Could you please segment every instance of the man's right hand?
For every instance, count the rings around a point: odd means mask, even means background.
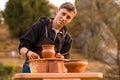
[[[27,56],[29,60],[36,59],[40,59],[40,57],[37,53],[30,51],[29,51],[27,55]]]

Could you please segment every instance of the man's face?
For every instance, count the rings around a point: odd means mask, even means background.
[[[68,11],[68,10],[63,8],[63,9],[58,10],[56,13],[56,18],[55,16],[56,23],[57,25],[62,26],[66,25],[71,22],[74,17],[75,17],[75,13],[72,11]]]

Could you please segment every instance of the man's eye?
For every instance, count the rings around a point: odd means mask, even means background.
[[[62,13],[63,17],[65,14],[66,13]]]
[[[69,16],[67,16],[67,19],[71,19],[71,17]]]

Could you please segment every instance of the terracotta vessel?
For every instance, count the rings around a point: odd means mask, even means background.
[[[48,72],[48,61],[40,59],[33,59],[35,60],[30,60],[29,63],[31,73],[44,73]]]
[[[54,49],[55,45],[42,45],[42,57],[45,58],[54,58],[55,56],[55,50]]]
[[[67,72],[78,72],[76,73],[80,72],[78,73],[83,72],[84,72],[88,64],[87,60],[70,60],[65,62],[65,67],[67,68]]]
[[[57,60],[58,59],[50,61],[49,62],[49,73],[63,73],[67,72],[67,71],[64,65],[64,60],[61,59]]]
[[[65,59],[55,58],[43,58],[41,59],[35,59],[27,61],[29,62],[29,64],[31,73],[63,73],[67,72],[67,70],[64,65],[64,63]]]

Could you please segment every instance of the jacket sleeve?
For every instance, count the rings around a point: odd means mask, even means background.
[[[67,32],[65,37],[63,46],[62,47],[60,52],[61,54],[65,54],[64,57],[66,59],[70,58],[70,51],[72,44],[72,38],[68,32]]]
[[[38,21],[35,23],[34,23],[26,33],[20,37],[20,43],[18,47],[18,51],[19,50],[23,47],[25,47],[31,50],[32,48],[35,44],[37,40],[42,34],[43,29],[43,25],[42,22]]]

